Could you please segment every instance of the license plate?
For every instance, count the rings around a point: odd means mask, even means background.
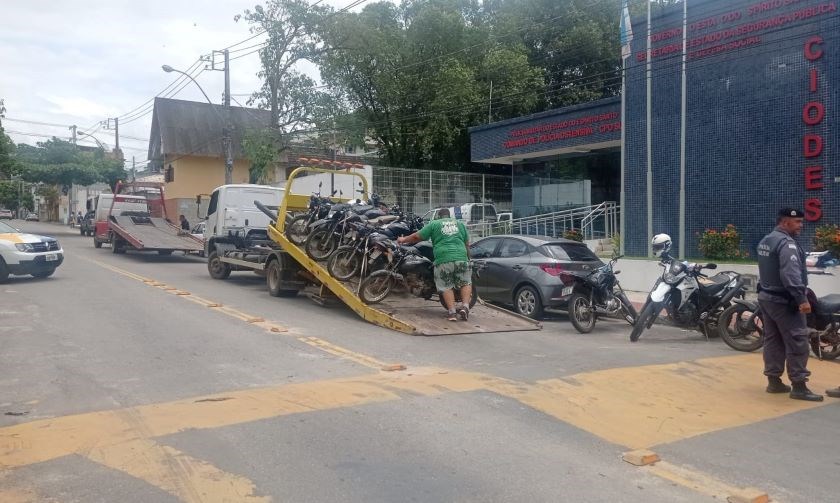
[[[58,259],[58,258],[57,254],[54,254],[53,253],[45,255],[45,260],[48,261],[57,261]]]
[[[568,296],[572,294],[574,289],[574,286],[567,286],[562,289],[562,296]]]

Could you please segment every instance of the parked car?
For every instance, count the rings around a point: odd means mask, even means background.
[[[51,237],[24,233],[8,224],[0,222],[0,283],[5,282],[10,275],[31,275],[38,278],[45,278],[53,274],[55,270],[63,261],[63,251],[57,240]]]
[[[11,211],[13,210],[6,209],[0,209],[0,219],[13,219],[15,214]]]
[[[93,236],[95,229],[95,211],[88,211],[84,217],[80,226],[80,234],[83,236]]]
[[[193,236],[201,240],[203,243],[205,239],[204,235],[206,226],[206,221],[201,221],[194,226],[190,231]],[[199,256],[204,257],[206,252],[202,249],[198,254]]]
[[[31,213],[28,213],[25,219],[27,221],[39,221],[39,218],[37,214],[35,213],[29,212]]]
[[[476,284],[481,299],[512,307],[517,313],[536,319],[541,318],[545,308],[560,308],[566,304],[575,280],[564,272],[569,271],[588,271],[604,264],[585,244],[571,240],[541,236],[509,235],[497,235],[481,239],[470,245],[472,259],[484,265]]]

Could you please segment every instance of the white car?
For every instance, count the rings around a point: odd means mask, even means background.
[[[63,261],[63,251],[59,243],[55,238],[25,233],[7,224],[0,222],[0,283],[5,282],[9,275],[31,275],[38,278],[45,278],[53,274],[56,268],[60,266]]]

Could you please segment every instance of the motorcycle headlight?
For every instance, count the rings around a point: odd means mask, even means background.
[[[663,281],[666,283],[671,285],[678,282],[679,278],[678,276],[671,273],[671,272],[667,272],[663,274]]]
[[[19,243],[15,244],[15,246],[19,251],[26,252],[31,252],[34,250],[34,246],[32,244],[26,243]]]

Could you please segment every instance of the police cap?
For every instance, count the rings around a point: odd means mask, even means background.
[[[793,208],[786,207],[779,210],[778,217],[800,218],[804,218],[804,212]]]

